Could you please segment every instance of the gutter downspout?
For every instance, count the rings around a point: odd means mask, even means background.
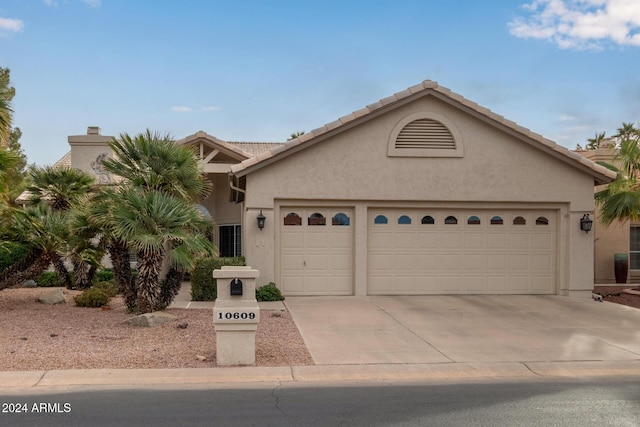
[[[246,190],[236,186],[235,181],[236,176],[231,173],[229,173],[229,185],[232,190],[244,194],[242,195],[246,195]],[[233,197],[233,202],[238,203],[237,198],[238,197]]]

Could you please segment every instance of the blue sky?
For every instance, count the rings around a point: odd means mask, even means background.
[[[12,85],[16,88],[14,124],[23,130],[21,142],[30,163],[51,164],[68,152],[67,136],[86,133],[87,126],[100,126],[103,134],[137,133],[149,128],[181,138],[201,130],[228,141],[284,141],[293,131],[308,131],[428,78],[570,149],[601,131],[613,134],[622,122],[640,122],[640,0],[390,0],[257,1],[81,0],[0,0],[0,66],[11,68]]]

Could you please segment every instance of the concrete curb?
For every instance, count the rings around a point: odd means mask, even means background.
[[[640,359],[631,361],[541,362],[461,363],[381,365],[340,365],[273,367],[197,368],[173,369],[101,369],[34,371],[10,371],[0,372],[0,383],[3,388],[38,388],[68,386],[139,386],[197,384],[241,384],[258,383],[356,381],[429,381],[485,379],[520,379],[613,376],[640,377]]]

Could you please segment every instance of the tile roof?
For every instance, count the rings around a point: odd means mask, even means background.
[[[523,137],[526,142],[594,176],[596,183],[602,184],[610,182],[616,177],[615,173],[572,151],[510,120],[457,94],[433,81],[426,80],[419,84],[408,88],[336,120],[259,154],[231,167],[232,173],[240,177],[267,165],[296,151],[312,144],[330,135],[374,117],[378,113],[429,94],[472,113],[496,126],[516,133]]]

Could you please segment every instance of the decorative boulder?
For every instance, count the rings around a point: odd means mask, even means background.
[[[178,317],[168,313],[158,311],[158,312],[147,313],[137,316],[133,317],[124,321],[124,323],[134,326],[153,327],[160,325],[167,322],[175,321]]]
[[[34,288],[38,287],[37,283],[33,280],[28,280],[24,282],[23,287],[26,288]]]
[[[51,305],[58,304],[63,304],[67,302],[62,289],[54,289],[44,294],[37,299],[38,302],[45,304]]]

